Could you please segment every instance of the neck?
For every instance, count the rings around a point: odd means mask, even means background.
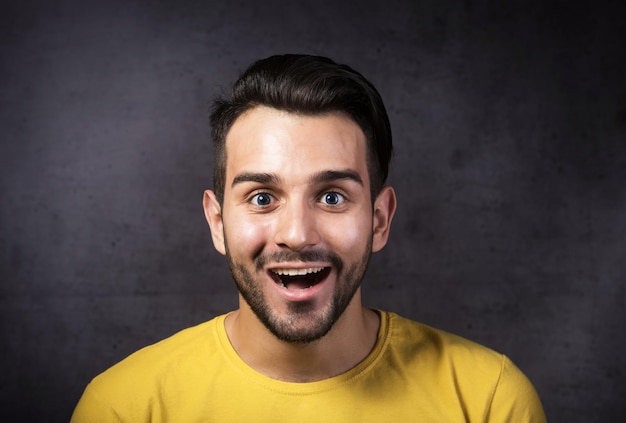
[[[239,356],[251,367],[258,372],[274,379],[290,382],[311,382],[326,379],[344,373],[358,364],[370,353],[376,343],[380,318],[376,312],[362,307],[358,291],[349,306],[327,334],[318,340],[306,344],[284,342],[275,337],[259,320],[243,300],[240,301],[240,308],[228,316],[225,323],[226,331],[232,345]]]

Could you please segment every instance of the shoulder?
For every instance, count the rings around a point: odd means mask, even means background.
[[[395,365],[402,367],[403,372],[413,377],[416,383],[437,387],[438,393],[441,398],[453,396],[456,402],[464,404],[464,408],[469,415],[480,416],[487,421],[507,421],[506,416],[517,416],[519,422],[545,422],[542,406],[534,388],[529,380],[506,356],[487,347],[457,335],[410,320],[393,313],[381,312],[382,319],[386,319],[388,328],[386,354],[394,360]]]
[[[186,393],[187,386],[195,385],[195,381],[202,375],[206,375],[222,357],[218,335],[218,326],[225,316],[220,316],[191,328],[185,329],[159,342],[141,349],[122,360],[94,378],[87,387],[74,413],[74,421],[88,421],[96,415],[126,416],[121,420],[142,421],[148,406],[153,414],[159,403]]]
[[[421,356],[431,355],[441,360],[463,361],[467,359],[480,360],[498,368],[502,365],[503,355],[487,347],[465,338],[403,317],[391,312],[382,312],[383,318],[388,319],[388,338],[391,347],[404,348],[414,352],[419,352]]]
[[[178,367],[186,362],[193,364],[188,359],[198,356],[205,356],[215,349],[215,330],[220,317],[180,331],[171,336],[156,343],[145,347],[135,352],[96,377],[92,383],[97,383],[104,380],[120,378],[129,373],[153,374],[156,376],[160,373],[167,372],[172,365]],[[183,356],[187,360],[179,360]]]
[[[497,382],[501,374],[506,360],[505,356],[485,346],[453,334],[400,316],[394,313],[386,312],[381,312],[381,318],[384,322],[381,326],[386,328],[384,352],[385,362],[391,361],[392,365],[401,367],[403,372],[410,377],[414,377],[422,383],[430,381],[448,381],[452,382],[451,389],[456,384],[463,388],[466,383],[469,391],[475,392],[477,388],[482,388],[485,395]]]

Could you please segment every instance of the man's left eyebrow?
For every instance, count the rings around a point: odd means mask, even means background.
[[[356,172],[352,170],[346,169],[348,170],[329,170],[320,172],[313,175],[310,179],[310,183],[316,184],[335,181],[340,180],[351,180],[357,183],[362,186],[364,185],[363,181],[360,175]]]

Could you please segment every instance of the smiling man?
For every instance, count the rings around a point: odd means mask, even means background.
[[[204,193],[204,208],[215,248],[226,257],[239,293],[239,308],[139,351],[91,381],[72,416],[75,422],[119,421],[224,422],[319,422],[546,422],[541,404],[530,382],[505,356],[467,340],[384,311],[365,308],[361,302],[361,283],[371,254],[385,247],[396,205],[395,191],[385,184],[392,147],[390,126],[384,105],[376,89],[355,70],[322,57],[299,55],[274,56],[254,63],[236,82],[231,98],[217,100],[211,119],[214,148],[214,189]]]

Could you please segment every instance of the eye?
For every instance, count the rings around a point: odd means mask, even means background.
[[[322,203],[329,205],[336,205],[340,204],[344,201],[345,201],[344,197],[340,194],[335,192],[327,192],[322,195],[321,199]]]
[[[272,197],[270,194],[264,193],[260,193],[255,195],[254,195],[251,200],[252,204],[256,206],[262,207],[269,206],[272,202]]]

